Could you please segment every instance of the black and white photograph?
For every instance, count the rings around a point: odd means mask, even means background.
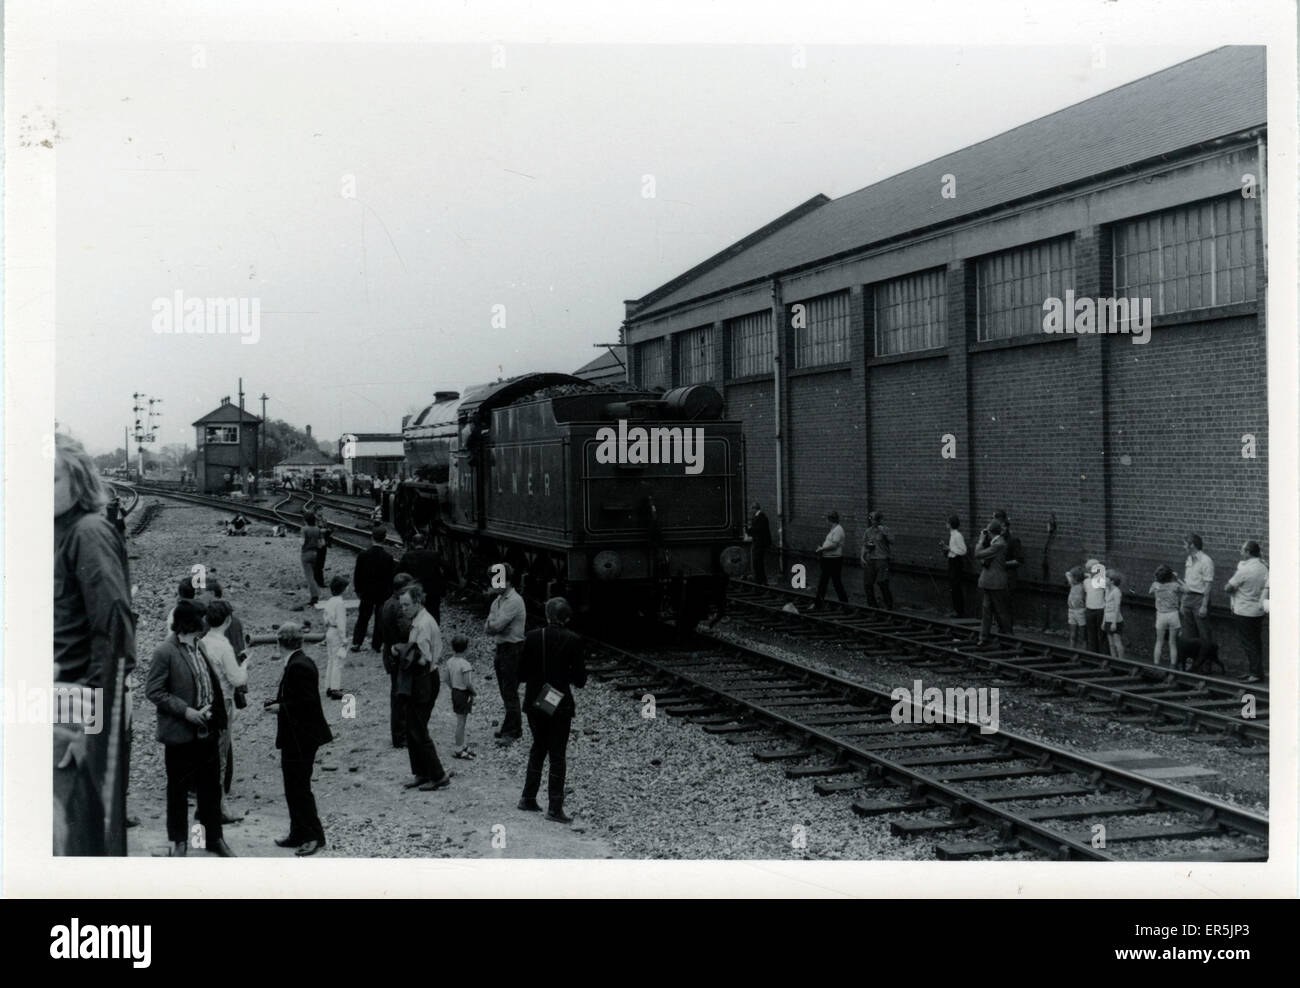
[[[182,895],[657,896],[1055,896],[1296,896],[1296,11],[1292,4],[832,5],[777,8],[277,3],[26,3],[5,7],[5,411],[4,884],[8,895]]]

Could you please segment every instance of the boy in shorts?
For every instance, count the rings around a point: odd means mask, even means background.
[[[453,711],[456,716],[455,750],[452,757],[467,759],[476,757],[465,742],[467,718],[472,709],[473,701],[477,693],[474,682],[472,665],[467,657],[469,642],[465,635],[456,635],[452,640],[453,655],[443,666],[443,675],[451,688]]]
[[[1080,646],[1084,641],[1086,634],[1086,620],[1085,589],[1083,585],[1084,573],[1081,567],[1076,566],[1066,573],[1069,590],[1067,604],[1068,612],[1069,644],[1072,648]]]
[[[1163,565],[1155,571],[1155,579],[1148,592],[1154,597],[1156,610],[1155,639],[1153,661],[1155,665],[1161,665],[1162,643],[1167,637],[1169,643],[1170,663],[1173,668],[1179,668],[1178,643],[1178,633],[1181,629],[1180,612],[1184,586],[1169,566]]]

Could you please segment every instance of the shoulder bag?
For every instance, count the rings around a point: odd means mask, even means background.
[[[543,672],[544,682],[541,690],[533,705],[534,710],[549,716],[555,713],[564,697],[564,693],[550,684],[546,672],[546,640],[545,633],[546,629],[542,629],[541,633],[543,657]]]

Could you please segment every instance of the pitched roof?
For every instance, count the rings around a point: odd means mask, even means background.
[[[1264,46],[1226,46],[1165,69],[894,176],[816,208],[683,283],[681,276],[647,295],[629,318],[635,320],[678,304],[779,272],[976,214],[1267,124]],[[959,196],[948,200],[938,195],[944,174],[957,175]]]
[[[308,466],[334,464],[335,460],[317,450],[308,449],[293,454],[277,463],[276,466]]]
[[[587,378],[596,375],[602,376],[612,372],[624,373],[626,366],[625,346],[616,346],[610,349],[606,349],[598,356],[573,372],[575,376]]]
[[[220,423],[232,423],[245,422],[251,424],[261,423],[260,417],[246,411],[241,413],[238,405],[225,402],[213,411],[193,422],[192,426]]]

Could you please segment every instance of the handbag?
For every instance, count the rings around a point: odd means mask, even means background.
[[[546,650],[545,629],[542,629],[543,672],[544,682],[538,697],[533,701],[533,709],[548,716],[554,715],[565,695],[562,691],[551,685],[546,680]]]

